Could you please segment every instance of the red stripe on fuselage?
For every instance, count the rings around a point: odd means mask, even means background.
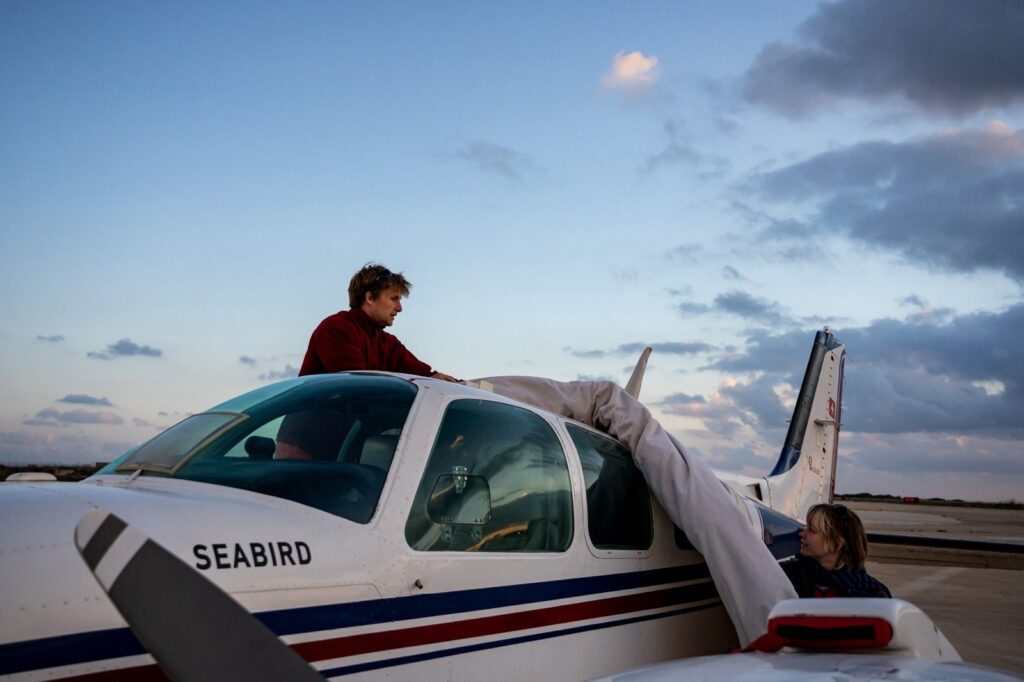
[[[666,607],[685,601],[692,601],[692,586],[686,586],[539,609],[400,629],[340,637],[296,644],[292,647],[306,660],[312,662],[396,649],[440,643],[562,624]],[[707,598],[717,597],[712,593]]]
[[[659,590],[530,610],[428,625],[346,636],[294,644],[293,648],[307,661],[314,662],[396,649],[451,642],[459,640],[513,632],[639,612],[717,598],[710,581]],[[158,665],[151,664],[98,672],[67,678],[76,682],[115,682],[119,680],[163,680],[167,679]],[[708,595],[695,595],[694,590],[709,589]]]

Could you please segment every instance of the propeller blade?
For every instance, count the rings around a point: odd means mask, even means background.
[[[267,681],[283,680],[322,681],[323,677],[294,651],[230,596],[176,556],[118,517],[104,510],[94,508],[84,515],[75,528],[75,543],[82,557],[136,636],[172,680]]]

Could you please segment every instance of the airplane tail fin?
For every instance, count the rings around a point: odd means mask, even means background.
[[[639,394],[649,358],[652,352],[652,347],[645,347],[641,354],[639,359],[624,390],[635,399],[639,399]]]
[[[811,505],[824,502],[831,503],[834,495],[836,464],[841,417],[845,346],[838,341],[827,327],[816,335],[788,431],[779,459],[769,476],[765,478],[768,503],[772,508],[802,521]]]

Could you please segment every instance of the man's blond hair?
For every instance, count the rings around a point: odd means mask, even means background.
[[[384,266],[376,263],[367,263],[351,278],[348,289],[350,307],[354,309],[361,307],[365,300],[366,293],[370,292],[375,300],[384,290],[393,288],[398,290],[402,296],[408,296],[413,285],[400,273],[394,273]]]

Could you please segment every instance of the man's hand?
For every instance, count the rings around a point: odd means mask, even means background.
[[[450,382],[459,383],[459,380],[451,376],[441,372],[435,372],[429,376],[432,378]]]

